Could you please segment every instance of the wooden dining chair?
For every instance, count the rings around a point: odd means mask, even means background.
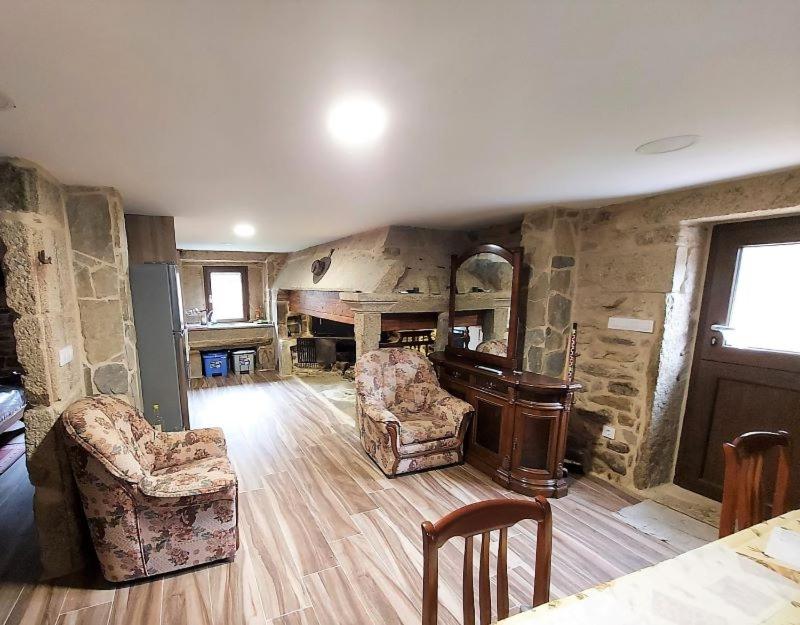
[[[436,625],[438,617],[438,550],[450,539],[457,536],[464,537],[463,592],[463,625],[475,625],[475,612],[473,586],[473,539],[476,535],[481,534],[479,581],[479,611],[480,625],[489,625],[491,616],[490,573],[490,532],[499,529],[499,539],[497,559],[497,619],[507,618],[509,611],[507,556],[508,528],[523,520],[529,519],[537,521],[537,529],[534,583],[532,601],[534,607],[549,601],[552,537],[552,522],[549,501],[540,495],[533,500],[494,499],[470,504],[454,511],[435,523],[428,521],[422,522],[423,554],[424,559],[422,625]]]
[[[725,467],[719,534],[721,538],[785,512],[789,487],[790,459],[790,436],[785,430],[776,432],[751,432],[743,434],[730,443],[723,443]],[[767,513],[763,494],[764,468],[766,454],[773,450],[777,451],[777,464],[771,511]]]

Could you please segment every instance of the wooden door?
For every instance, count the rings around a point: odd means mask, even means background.
[[[676,468],[675,482],[682,487],[712,498],[721,499],[724,466],[722,444],[747,431],[785,429],[793,436],[795,450],[790,499],[791,508],[800,506],[800,364],[800,216],[716,226],[713,232],[687,403]]]
[[[511,472],[522,478],[549,478],[555,475],[556,468],[558,423],[559,413],[548,412],[518,405],[515,409],[511,462]]]
[[[467,458],[470,463],[482,466],[484,470],[490,471],[503,466],[503,458],[509,455],[508,449],[513,425],[507,400],[485,392],[477,391],[470,391],[468,402],[474,407],[475,412],[468,435]]]

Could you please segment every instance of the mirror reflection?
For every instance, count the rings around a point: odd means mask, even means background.
[[[480,253],[470,257],[459,266],[456,273],[455,318],[451,342],[452,346],[505,357],[508,356],[508,343],[509,321],[513,268],[510,262],[495,253]]]

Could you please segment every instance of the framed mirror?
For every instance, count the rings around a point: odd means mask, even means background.
[[[509,249],[496,245],[481,245],[460,256],[453,256],[451,260],[451,276],[449,310],[449,333],[446,353],[465,358],[489,366],[517,370],[519,362],[517,347],[519,316],[519,293],[522,248]]]

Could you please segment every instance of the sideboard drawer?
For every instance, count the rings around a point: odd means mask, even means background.
[[[459,369],[452,368],[448,368],[444,370],[448,377],[454,380],[460,381],[465,383],[469,383],[471,377],[469,373]]]
[[[478,376],[476,382],[476,386],[481,390],[503,394],[507,393],[508,385],[501,380],[488,377]]]

